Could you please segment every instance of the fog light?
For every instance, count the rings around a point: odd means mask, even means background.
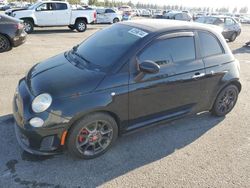
[[[36,127],[42,127],[44,123],[44,121],[40,118],[36,117],[31,119],[30,120],[29,122],[31,126]]]

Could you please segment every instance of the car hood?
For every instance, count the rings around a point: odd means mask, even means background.
[[[9,9],[4,12],[6,13],[10,13],[18,11],[27,10],[29,9],[25,8],[11,8],[13,9]]]
[[[81,69],[77,67],[68,61],[64,56],[64,53],[59,55],[51,58],[45,61],[38,64],[31,68],[26,77],[26,82],[30,91],[31,91],[32,95],[36,96],[42,93],[47,93],[51,94],[53,98],[66,97],[84,95],[82,94],[88,93],[94,90],[98,85],[102,81],[106,74],[103,72],[91,70],[87,69],[88,68]]]

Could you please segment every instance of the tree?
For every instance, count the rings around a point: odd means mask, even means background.
[[[89,0],[88,3],[90,5],[97,5],[98,4],[98,0]]]
[[[236,13],[237,12],[237,8],[236,6],[233,10],[233,13]]]
[[[80,0],[69,0],[67,1],[71,4],[80,4]]]
[[[242,7],[239,12],[242,13],[247,13],[248,11],[248,7],[246,6],[244,7]]]

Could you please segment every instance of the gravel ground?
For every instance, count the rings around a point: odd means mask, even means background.
[[[36,63],[69,49],[105,25],[90,26],[85,33],[72,32],[65,28],[59,28],[39,29],[29,36],[25,44],[6,53],[0,54],[0,182],[0,187],[14,187],[18,188],[27,187],[98,187],[167,187],[241,187],[250,187],[250,103],[250,48],[242,47],[245,42],[250,40],[250,26],[244,26],[241,36],[234,42],[229,45],[236,57],[240,60],[241,68],[241,80],[243,88],[235,109],[225,118],[216,118],[207,113],[172,122],[168,124],[146,129],[121,137],[110,151],[97,159],[85,161],[71,158],[68,154],[46,157],[32,156],[22,151],[19,147],[15,138],[11,108],[12,96],[18,81]]]

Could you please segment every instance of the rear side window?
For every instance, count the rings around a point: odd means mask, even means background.
[[[201,52],[203,57],[205,57],[217,55],[222,54],[223,52],[222,48],[218,40],[212,35],[206,32],[199,32],[198,31],[200,40],[201,48]]]
[[[106,9],[105,13],[115,13],[115,11],[111,9]]]
[[[66,10],[67,8],[67,4],[63,3],[55,3],[55,9],[58,10]]]
[[[195,49],[194,38],[192,37],[180,37],[176,38],[172,38],[160,41],[154,43],[139,55],[139,59],[141,62],[146,60],[150,60],[155,62],[160,65],[169,64],[167,63],[186,61],[195,59]]]

